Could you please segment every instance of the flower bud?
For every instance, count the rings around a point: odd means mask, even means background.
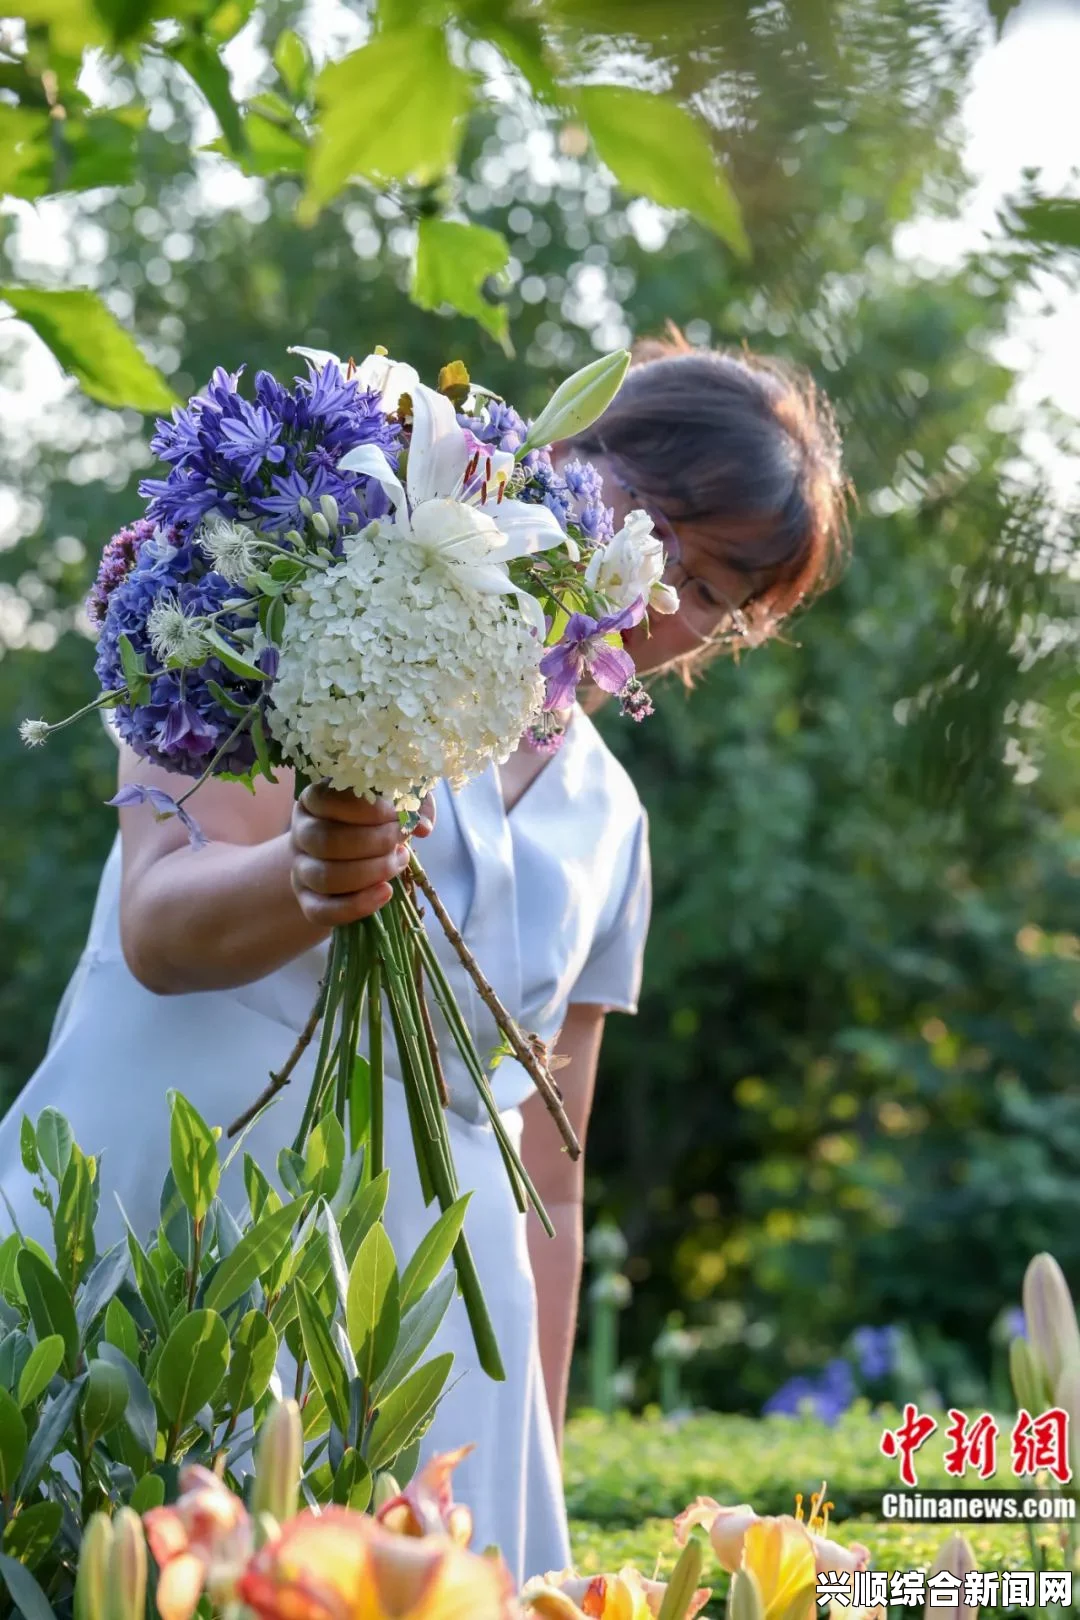
[[[515,457],[518,461],[531,450],[580,433],[600,417],[614,398],[625,376],[631,358],[629,350],[619,349],[588,364],[562,383],[530,428]]]
[[[333,496],[328,494],[322,494],[320,498],[320,505],[322,513],[332,531],[336,531],[339,525],[340,520],[338,504]]]
[[[1031,1345],[1037,1365],[1042,1367],[1050,1390],[1055,1387],[1067,1363],[1072,1360],[1080,1361],[1080,1329],[1077,1324],[1075,1308],[1066,1280],[1056,1260],[1049,1253],[1041,1253],[1030,1262],[1023,1283],[1023,1304]]]
[[[1015,1338],[1009,1346],[1009,1365],[1011,1384],[1018,1407],[1035,1416],[1049,1405],[1049,1392],[1045,1387],[1045,1376],[1035,1357],[1028,1341],[1022,1338]]]
[[[305,518],[310,518],[313,513],[313,505],[309,498],[305,496],[301,496],[297,504],[300,511]]]
[[[964,1535],[958,1532],[951,1535],[940,1548],[930,1574],[949,1573],[962,1583],[966,1575],[977,1570],[979,1566],[969,1543]],[[976,1620],[978,1606],[961,1602],[955,1605],[939,1605],[941,1620]]]
[[[137,1513],[126,1507],[117,1512],[113,1520],[113,1538],[109,1559],[105,1614],[105,1620],[144,1620],[147,1579],[147,1555],[142,1523]]]
[[[764,1620],[764,1606],[758,1582],[752,1572],[745,1570],[738,1570],[732,1577],[729,1590],[728,1609],[728,1620]]]
[[[1080,1486],[1080,1362],[1073,1361],[1066,1365],[1053,1391],[1053,1404],[1065,1411],[1068,1417],[1067,1432],[1067,1458],[1072,1478],[1067,1490],[1073,1495]]]
[[[269,1413],[262,1427],[256,1452],[255,1481],[252,1510],[255,1515],[268,1514],[281,1525],[297,1513],[303,1446],[302,1422],[297,1402],[291,1399],[278,1402]]]
[[[322,512],[312,512],[310,519],[310,525],[317,535],[324,540],[330,537],[331,529],[328,521]]]
[[[112,1521],[105,1513],[97,1512],[92,1514],[84,1530],[80,1551],[74,1593],[74,1620],[104,1620],[110,1553],[114,1537]]]
[[[392,1473],[385,1471],[380,1471],[375,1474],[373,1484],[370,1511],[375,1515],[390,1502],[402,1495],[401,1488]]]

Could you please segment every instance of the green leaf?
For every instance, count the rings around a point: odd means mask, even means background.
[[[118,47],[148,32],[151,23],[159,8],[154,0],[94,0],[94,9],[108,31],[112,45]]]
[[[665,207],[686,210],[712,229],[741,259],[749,257],[750,249],[736,197],[714,154],[705,125],[685,109],[661,95],[620,86],[596,85],[578,88],[577,101],[599,155],[625,191],[646,196]]]
[[[367,1451],[367,1461],[372,1470],[388,1466],[396,1455],[406,1447],[416,1432],[428,1419],[441,1393],[453,1360],[452,1352],[446,1352],[417,1369],[388,1395],[378,1412],[371,1429]]]
[[[1017,207],[1013,212],[1022,227],[1021,234],[1027,238],[1070,249],[1080,249],[1080,200],[1065,198],[1044,198],[1032,204]]]
[[[146,109],[132,107],[65,121],[63,137],[68,150],[66,167],[63,176],[63,192],[86,190],[106,185],[117,186],[129,184],[136,178],[139,153],[138,135],[146,116]]]
[[[220,1178],[220,1167],[215,1134],[188,1101],[178,1091],[171,1091],[168,1096],[171,1105],[170,1152],[172,1172],[186,1207],[196,1223],[203,1220],[215,1196]]]
[[[16,1393],[21,1375],[32,1352],[32,1342],[26,1334],[19,1330],[15,1330],[7,1334],[0,1342],[0,1386],[12,1393]]]
[[[278,1259],[288,1244],[294,1226],[304,1213],[306,1200],[302,1203],[291,1203],[267,1214],[245,1233],[231,1255],[219,1265],[206,1290],[204,1302],[208,1309],[223,1311],[236,1302]]]
[[[382,1223],[374,1225],[362,1242],[350,1269],[346,1314],[349,1341],[356,1357],[358,1373],[367,1391],[370,1387],[392,1355],[400,1324],[399,1281],[393,1248]]]
[[[95,1210],[93,1178],[94,1164],[73,1143],[70,1159],[61,1184],[54,1224],[57,1270],[68,1292],[73,1295],[94,1255],[93,1223]]]
[[[273,1326],[261,1312],[253,1310],[242,1318],[232,1337],[232,1353],[224,1391],[224,1399],[232,1414],[255,1405],[267,1389],[277,1360],[279,1341]]]
[[[389,1170],[382,1170],[339,1217],[339,1225],[343,1251],[350,1265],[367,1233],[382,1216],[388,1194]]]
[[[147,1473],[138,1481],[131,1494],[129,1504],[133,1510],[141,1515],[164,1504],[165,1496],[165,1481],[159,1474]]]
[[[213,1311],[202,1309],[185,1316],[170,1333],[155,1370],[154,1384],[163,1409],[174,1425],[181,1426],[216,1395],[226,1375],[230,1357],[228,1332],[222,1318]]]
[[[80,1352],[80,1339],[74,1309],[57,1274],[30,1250],[24,1248],[19,1254],[17,1262],[19,1276],[35,1331],[39,1340],[58,1333],[65,1346],[65,1366],[69,1376],[74,1376]]]
[[[16,1401],[6,1390],[0,1389],[0,1496],[9,1497],[13,1490],[26,1456],[27,1446],[27,1427]]]
[[[31,288],[0,287],[0,297],[36,331],[63,368],[74,376],[89,396],[110,407],[131,407],[144,412],[168,411],[178,400],[159,373],[146,360],[130,336],[95,294],[88,291],[60,291]]]
[[[30,200],[46,195],[50,189],[53,171],[54,157],[51,135],[52,121],[47,111],[4,105],[0,109],[0,189],[4,194]]]
[[[278,36],[273,49],[273,63],[290,96],[299,99],[305,95],[311,78],[312,66],[310,54],[303,39],[291,29],[284,29]]]
[[[124,1374],[128,1388],[128,1402],[124,1417],[125,1424],[136,1444],[150,1458],[155,1458],[158,1429],[158,1415],[151,1392],[136,1364],[110,1342],[99,1345],[99,1358]]]
[[[209,628],[204,633],[204,638],[221,662],[233,673],[242,678],[264,683],[266,678],[263,672],[253,663],[249,661],[215,629]]]
[[[282,1208],[280,1198],[261,1169],[249,1153],[244,1153],[243,1172],[245,1188],[253,1222],[259,1220],[265,1208]]]
[[[544,37],[539,23],[532,18],[513,14],[503,0],[469,0],[459,20],[472,36],[493,45],[523,76],[538,99],[552,106],[560,101],[559,87],[545,59]]]
[[[113,1297],[127,1275],[131,1259],[126,1244],[121,1241],[106,1252],[96,1263],[86,1278],[76,1303],[76,1319],[83,1339],[102,1310],[113,1301]]]
[[[0,1575],[4,1579],[13,1602],[25,1620],[55,1620],[54,1612],[44,1592],[32,1574],[17,1560],[4,1553],[0,1553]]]
[[[110,1301],[105,1315],[104,1332],[107,1341],[123,1353],[128,1360],[137,1365],[139,1357],[139,1343],[138,1332],[134,1319],[121,1301],[115,1298]]]
[[[452,1272],[437,1281],[402,1317],[400,1330],[391,1359],[375,1383],[372,1393],[374,1401],[380,1401],[384,1395],[396,1387],[417,1363],[430,1344],[448,1308],[456,1286],[456,1278]]]
[[[125,632],[118,636],[118,645],[124,679],[132,705],[138,706],[146,701],[149,695],[149,682],[144,654],[136,652],[130,639]]]
[[[422,183],[437,178],[454,164],[459,150],[470,93],[469,77],[451,63],[443,34],[439,28],[418,26],[381,36],[341,60],[324,66],[316,83],[316,96],[321,116],[308,167],[308,187],[299,213],[302,221],[310,224],[324,205],[334,198],[354,176],[380,182],[412,179]]]
[[[332,1477],[331,1500],[337,1506],[348,1507],[357,1512],[363,1512],[370,1501],[373,1487],[372,1475],[365,1461],[354,1448],[348,1447]]]
[[[220,0],[207,17],[203,26],[206,36],[219,46],[229,42],[245,25],[249,19],[254,8],[255,0]]]
[[[63,1338],[58,1334],[51,1334],[41,1339],[33,1349],[22,1370],[18,1384],[17,1401],[20,1408],[25,1408],[34,1404],[47,1387],[63,1361],[65,1349]]]
[[[482,293],[485,283],[505,269],[509,259],[508,243],[499,232],[477,225],[455,223],[434,217],[420,219],[412,292],[413,299],[422,309],[437,310],[446,305],[475,320],[498,341],[508,355],[513,353],[508,336],[508,312],[504,305],[489,302]]]
[[[261,712],[256,712],[251,722],[250,733],[255,749],[257,761],[264,777],[276,786],[277,779],[273,773],[273,766],[267,736]]]
[[[245,139],[239,109],[233,98],[229,74],[219,50],[204,38],[190,35],[168,48],[168,53],[188,74],[203,94],[218,120],[225,141],[233,155],[244,151]]]
[[[36,1135],[38,1150],[42,1161],[57,1182],[61,1184],[70,1161],[74,1139],[72,1129],[66,1118],[56,1108],[46,1107],[38,1117]]]
[[[403,1312],[409,1309],[427,1290],[439,1275],[450,1256],[461,1232],[471,1192],[466,1192],[443,1212],[424,1236],[405,1268],[401,1281],[401,1307]]]
[[[20,1154],[23,1166],[30,1175],[37,1175],[40,1170],[40,1162],[37,1149],[36,1136],[33,1124],[29,1117],[24,1115],[20,1127]]]
[[[56,1453],[60,1450],[63,1437],[72,1420],[86,1380],[85,1373],[73,1380],[43,1410],[30,1442],[17,1489],[18,1495],[24,1497],[51,1463]]]
[[[100,45],[106,43],[106,36],[94,17],[92,8],[78,0],[20,0],[19,18],[29,27],[48,27],[50,53],[80,58],[86,45]]]
[[[298,1277],[294,1283],[299,1320],[305,1354],[316,1386],[322,1395],[333,1422],[343,1435],[348,1431],[349,1399],[345,1370],[333,1342],[324,1316],[315,1297]]]
[[[105,1359],[91,1359],[88,1369],[88,1380],[82,1403],[82,1423],[87,1444],[91,1445],[124,1417],[129,1401],[129,1387],[124,1371]]]
[[[0,1245],[0,1294],[6,1300],[17,1307],[25,1304],[25,1299],[17,1273],[17,1257],[22,1248],[26,1246],[21,1238],[13,1232]]]
[[[169,1308],[158,1276],[146,1253],[129,1227],[128,1232],[128,1241],[138,1292],[162,1338],[167,1337],[169,1329]]]
[[[303,1174],[305,1183],[315,1197],[332,1198],[339,1184],[345,1159],[345,1141],[343,1128],[334,1114],[328,1114],[321,1119],[309,1136],[305,1149]]]
[[[36,1567],[53,1545],[62,1523],[63,1509],[59,1502],[43,1501],[30,1505],[9,1521],[3,1533],[2,1551],[30,1570]]]

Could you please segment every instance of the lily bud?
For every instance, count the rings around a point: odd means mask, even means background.
[[[91,1515],[84,1531],[79,1558],[74,1593],[74,1620],[104,1620],[109,1573],[109,1560],[114,1537],[112,1521],[105,1513],[97,1512]]]
[[[1029,1342],[1022,1338],[1015,1338],[1009,1346],[1009,1365],[1011,1384],[1018,1407],[1026,1410],[1033,1416],[1045,1409],[1049,1404],[1049,1392],[1045,1387],[1045,1376],[1033,1353]]]
[[[962,1583],[966,1575],[978,1569],[978,1565],[971,1547],[965,1536],[960,1533],[954,1533],[942,1544],[930,1574],[949,1573]],[[961,1602],[955,1605],[938,1606],[941,1620],[976,1620],[978,1606]]]
[[[381,1509],[402,1494],[401,1489],[392,1473],[385,1471],[380,1471],[375,1474],[370,1505],[372,1513],[377,1515]]]
[[[138,1514],[129,1508],[121,1508],[113,1518],[113,1538],[109,1560],[105,1614],[106,1620],[144,1620],[147,1579],[147,1550],[142,1524]]]
[[[252,1508],[254,1515],[268,1514],[280,1525],[293,1517],[298,1510],[303,1448],[302,1420],[297,1402],[291,1399],[278,1402],[268,1415],[262,1427],[256,1454],[254,1491]]]
[[[581,432],[600,417],[617,394],[630,363],[631,355],[627,349],[619,349],[588,364],[563,382],[530,428],[523,443],[515,454],[519,461],[529,451]]]
[[[748,1570],[739,1570],[732,1577],[729,1590],[728,1609],[728,1620],[764,1620],[764,1605],[759,1585],[753,1573]]]
[[[1068,1362],[1074,1359],[1080,1361],[1080,1337],[1075,1308],[1066,1280],[1056,1260],[1047,1252],[1036,1256],[1029,1264],[1023,1281],[1023,1304],[1031,1345],[1037,1361],[1045,1372],[1048,1386],[1052,1391]]]
[[[324,494],[319,497],[321,510],[331,530],[336,532],[340,521],[338,504],[333,496],[328,494]]]
[[[1073,1361],[1066,1366],[1056,1384],[1053,1394],[1054,1403],[1068,1414],[1067,1437],[1067,1460],[1073,1477],[1067,1489],[1072,1495],[1080,1486],[1080,1362]]]

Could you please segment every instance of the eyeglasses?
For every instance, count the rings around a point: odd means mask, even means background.
[[[635,505],[649,516],[664,548],[666,564],[662,580],[675,590],[679,598],[679,616],[687,629],[704,642],[717,642],[728,639],[742,642],[750,637],[751,629],[744,610],[754,601],[754,592],[739,606],[732,603],[715,585],[688,572],[682,563],[680,541],[671,522],[655,503],[645,501],[634,487],[615,471],[613,455],[600,440],[596,444],[609,463],[613,480]]]

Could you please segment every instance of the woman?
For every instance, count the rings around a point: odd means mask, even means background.
[[[18,1121],[51,1103],[67,1115],[84,1150],[102,1154],[102,1237],[122,1232],[114,1191],[137,1232],[152,1229],[167,1155],[167,1091],[180,1089],[210,1122],[225,1125],[253,1099],[308,1017],[332,927],[376,912],[406,857],[393,808],[311,786],[294,805],[291,778],[283,771],[276,787],[260,779],[255,793],[214,780],[200,791],[199,818],[210,847],[192,851],[176,823],[128,809],[102,881],[87,949],[66,995],[48,1055],[0,1130],[0,1180],[25,1231],[46,1235],[19,1160]],[[692,352],[679,342],[645,347],[613,406],[581,442],[558,447],[559,457],[586,456],[597,465],[618,526],[631,508],[648,509],[668,551],[668,580],[680,593],[680,611],[627,633],[639,672],[691,667],[730,638],[755,640],[828,577],[838,554],[843,499],[834,432],[808,385],[765,363]],[[637,793],[580,706],[572,710],[556,753],[524,749],[454,794],[440,782],[417,829],[423,860],[450,914],[510,1010],[567,1060],[558,1077],[572,1125],[584,1142],[606,1012],[635,1011],[649,906],[648,826]],[[461,1188],[473,1191],[465,1221],[508,1376],[496,1384],[479,1370],[461,1300],[456,1298],[432,1350],[454,1351],[453,1382],[424,1441],[425,1454],[477,1442],[455,1475],[455,1492],[473,1509],[476,1546],[496,1542],[518,1580],[570,1561],[558,1457],[581,1266],[582,1161],[572,1162],[524,1071],[507,1058],[494,1070],[493,1089],[559,1235],[552,1241],[516,1211],[492,1131],[452,1050],[446,1052],[451,1140]],[[388,1073],[384,1147],[391,1174],[386,1226],[402,1266],[434,1219],[420,1194],[402,1089]],[[248,1150],[269,1172],[296,1129],[310,1071],[304,1069],[251,1134]],[[482,1054],[497,1045],[494,1028],[436,927],[431,931]],[[120,782],[176,783],[123,750]]]

